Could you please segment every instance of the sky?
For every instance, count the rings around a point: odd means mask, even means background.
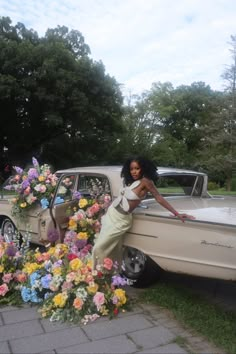
[[[227,66],[233,63],[230,52],[230,35],[236,35],[236,0],[39,0],[0,0],[0,16],[9,16],[13,26],[18,22],[23,23],[27,29],[31,28],[36,31],[40,37],[44,36],[47,29],[59,26],[64,26],[81,32],[90,48],[92,59],[97,61],[101,60],[106,68],[106,73],[115,78],[121,85],[124,95],[139,94],[151,88],[153,82],[171,82],[175,88],[181,85],[190,85],[194,82],[203,81],[214,90],[223,90],[225,83],[221,76]]]

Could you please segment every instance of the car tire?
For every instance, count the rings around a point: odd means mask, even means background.
[[[12,242],[16,240],[17,229],[16,228],[14,224],[10,219],[6,218],[5,218],[1,226],[1,232],[5,242]],[[19,242],[20,244],[20,239]]]
[[[157,281],[161,274],[162,270],[151,258],[147,256],[142,252],[134,248],[125,246],[123,249],[122,273],[129,281],[130,285],[137,288],[143,288],[147,287],[151,285]]]

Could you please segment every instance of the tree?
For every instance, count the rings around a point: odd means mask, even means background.
[[[75,30],[69,31],[67,27],[61,26],[47,31],[45,37],[39,38],[37,33],[32,30],[27,30],[23,24],[19,23],[15,26],[11,26],[11,19],[3,16],[0,20],[0,110],[4,113],[1,121],[0,140],[0,156],[5,147],[8,151],[8,159],[13,163],[24,164],[34,154],[38,159],[57,155],[56,167],[63,167],[64,163],[56,151],[63,140],[67,145],[64,149],[72,152],[71,156],[64,154],[68,159],[68,163],[75,165],[85,164],[92,155],[95,161],[103,161],[104,156],[113,143],[113,136],[118,132],[122,131],[122,97],[119,85],[116,80],[105,73],[105,68],[102,62],[94,62],[89,56],[90,50],[81,33]]]
[[[233,174],[236,172],[236,96],[236,36],[231,36],[231,41],[230,43],[231,47],[230,51],[232,58],[232,64],[227,67],[221,77],[226,81],[226,87],[224,93],[221,94],[218,101],[218,108],[216,113],[210,117],[212,117],[210,122],[204,126],[205,138],[202,142],[202,149],[200,155],[204,156],[205,166],[207,166],[210,173],[223,177],[226,181],[226,186],[227,190],[231,190],[231,182]]]

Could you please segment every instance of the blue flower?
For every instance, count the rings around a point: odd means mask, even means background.
[[[41,205],[43,209],[47,209],[49,205],[49,200],[48,202],[47,198],[42,198],[40,201]]]
[[[30,276],[30,282],[31,286],[34,286],[36,280],[40,278],[40,274],[36,271],[37,272],[33,272]]]
[[[37,292],[34,290],[32,290],[31,293],[30,301],[34,303],[37,303],[42,302],[42,299],[38,297]]]
[[[31,299],[31,289],[28,288],[24,286],[21,288],[21,295],[24,302],[29,302]]]
[[[55,203],[56,204],[60,204],[64,202],[64,199],[58,196],[57,198],[56,196]]]
[[[45,275],[45,276],[41,278],[41,281],[42,287],[48,289],[49,287],[50,281],[51,283],[52,275],[50,274],[49,274]]]

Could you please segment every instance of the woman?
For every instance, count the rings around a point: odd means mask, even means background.
[[[181,214],[176,211],[159,193],[154,184],[158,177],[157,170],[153,162],[147,159],[137,156],[126,160],[121,172],[121,176],[124,180],[125,187],[120,191],[120,195],[113,202],[108,209],[102,221],[102,228],[93,248],[92,257],[93,255],[93,268],[95,269],[98,264],[103,264],[104,258],[108,257],[116,261],[121,265],[122,257],[122,236],[132,227],[132,211],[139,205],[141,200],[145,198],[147,191],[151,193],[158,203],[171,212],[183,222],[186,220],[184,218],[195,219],[191,216],[183,213]]]

